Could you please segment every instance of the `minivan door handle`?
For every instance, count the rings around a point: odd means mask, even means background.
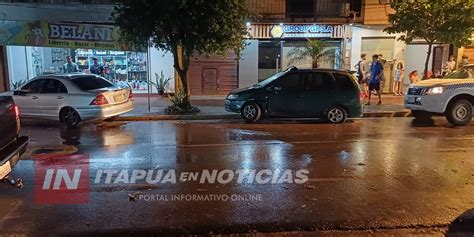
[[[32,96],[32,99],[35,100],[39,99],[40,98],[36,96]]]
[[[57,99],[64,99],[64,97],[62,96],[57,96]]]

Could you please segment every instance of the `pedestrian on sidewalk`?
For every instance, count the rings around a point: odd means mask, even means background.
[[[364,95],[367,95],[367,83],[366,72],[367,74],[366,66],[367,62],[366,61],[366,54],[361,54],[361,58],[360,60],[355,67],[356,67],[358,75],[358,81],[362,88]]]
[[[381,54],[378,55],[379,61],[381,63],[382,67],[382,72],[380,80],[380,93],[384,93],[383,92],[385,85],[386,80],[384,72],[385,66],[387,62],[387,60],[383,58],[383,55]]]
[[[467,55],[463,55],[462,58],[462,60],[459,66],[459,68],[461,68],[465,66],[469,65],[469,57]]]
[[[395,96],[400,96],[402,95],[401,91],[401,87],[404,75],[404,67],[402,62],[399,62],[395,71],[395,77],[393,89],[393,92]]]
[[[455,56],[451,55],[448,60],[443,67],[443,77],[448,74],[454,71],[456,66]]]
[[[379,60],[379,55],[376,54],[372,56],[371,75],[369,82],[369,92],[368,103],[365,105],[371,105],[371,97],[374,90],[377,93],[379,101],[377,105],[381,105],[382,104],[381,93],[380,87],[383,73],[383,66],[381,62]]]

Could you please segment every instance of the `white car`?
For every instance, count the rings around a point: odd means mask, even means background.
[[[26,118],[56,120],[64,123],[71,127],[76,126],[82,121],[111,118],[133,110],[132,94],[130,88],[119,87],[107,80],[96,75],[86,74],[64,74],[62,75],[50,75],[38,77],[33,79],[16,91],[3,93],[3,95],[8,95],[12,96],[20,111],[20,118]]]
[[[421,119],[426,119],[436,115],[442,115],[446,117],[450,123],[456,126],[462,126],[470,123],[473,115],[474,93],[474,65],[468,65],[447,75],[442,79],[433,79],[422,81],[410,86],[405,97],[405,107],[411,110],[414,117]]]

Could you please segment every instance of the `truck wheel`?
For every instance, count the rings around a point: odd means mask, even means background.
[[[472,119],[472,110],[473,110],[471,102],[463,99],[461,100],[456,101],[449,106],[446,112],[446,117],[449,122],[455,126],[464,126],[470,123]]]
[[[347,117],[347,113],[344,108],[342,108],[338,106],[334,106],[329,109],[328,110],[326,114],[326,120],[331,123],[336,124],[342,123],[346,121]]]
[[[81,120],[80,116],[73,108],[65,107],[67,108],[63,108],[60,113],[60,121],[64,123],[69,127],[76,127],[79,123]]]
[[[259,105],[253,102],[251,102],[244,105],[241,110],[241,114],[243,118],[246,122],[253,123],[257,122],[261,118],[262,114],[262,113],[261,109]]]
[[[411,112],[414,118],[415,116],[415,119],[420,120],[427,120],[431,119],[432,115],[432,114],[426,111],[414,110],[411,111]]]

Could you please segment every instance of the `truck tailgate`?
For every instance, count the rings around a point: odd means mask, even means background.
[[[1,133],[0,140],[0,150],[10,144],[18,136],[19,132],[19,122],[16,113],[15,109],[15,105],[12,97],[6,96],[0,96],[0,135]]]

